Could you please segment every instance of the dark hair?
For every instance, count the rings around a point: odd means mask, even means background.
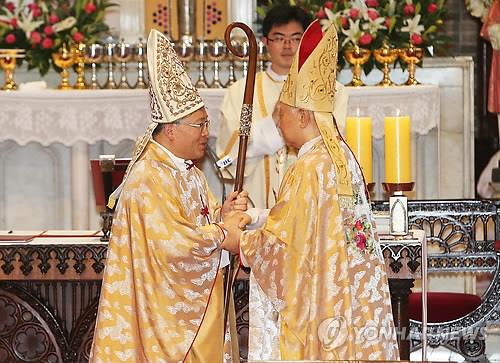
[[[285,25],[295,21],[301,24],[304,30],[308,27],[311,22],[311,18],[309,14],[302,8],[298,6],[293,6],[284,4],[280,4],[270,9],[263,20],[262,27],[262,32],[264,37],[267,37],[271,30],[273,26]]]
[[[165,125],[165,123],[158,123],[152,133],[152,136],[157,136],[163,129]]]

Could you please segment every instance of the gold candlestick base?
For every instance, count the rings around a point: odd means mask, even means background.
[[[371,51],[363,48],[361,48],[357,45],[353,46],[355,47],[345,50],[344,55],[346,59],[353,67],[352,71],[353,75],[353,80],[347,85],[356,87],[365,86],[361,78],[362,65],[368,61],[370,57]]]
[[[5,76],[5,80],[4,85],[1,89],[7,91],[12,91],[17,90],[17,85],[14,80],[14,70],[16,67],[18,58],[24,58],[25,50],[21,49],[0,49],[0,67],[4,72]]]
[[[408,71],[409,75],[406,85],[417,85],[421,83],[417,81],[415,76],[416,70],[416,65],[422,60],[423,56],[423,50],[420,48],[416,48],[412,43],[409,48],[401,49],[399,52],[400,56],[403,60],[408,66]]]
[[[76,64],[76,69],[77,77],[76,82],[74,86],[74,89],[82,90],[87,88],[85,81],[85,74],[84,76],[85,68],[85,61],[86,45],[83,43],[79,43],[71,48],[72,54],[73,52],[74,61]]]
[[[397,59],[399,55],[399,51],[395,49],[391,49],[387,44],[383,44],[385,45],[381,48],[373,51],[374,56],[377,62],[381,63],[383,66],[383,78],[378,85],[386,87],[391,86],[394,84],[390,78],[389,74],[390,72],[389,65],[393,64]]]
[[[74,88],[69,84],[69,74],[67,70],[74,62],[74,57],[73,53],[68,50],[64,43],[59,52],[52,54],[52,58],[56,66],[62,69],[60,73],[61,77],[61,81],[57,88],[61,90],[70,90]]]

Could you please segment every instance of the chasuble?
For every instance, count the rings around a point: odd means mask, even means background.
[[[297,162],[289,168],[281,185],[277,202],[262,229],[243,232],[240,242],[241,253],[251,268],[260,288],[276,311],[275,320],[268,323],[276,329],[268,329],[266,333],[276,331],[275,336],[262,335],[253,339],[261,342],[260,354],[256,354],[260,359],[309,360],[397,360],[399,355],[392,315],[390,296],[383,257],[379,245],[361,171],[347,145],[342,142],[342,147],[352,174],[351,183],[354,194],[350,197],[339,195],[337,187],[339,176],[326,147],[320,136],[301,148]],[[260,310],[254,301],[251,307],[255,312]]]
[[[338,131],[335,110],[337,93],[336,74],[338,47],[338,39],[335,25],[330,25],[322,29],[317,19],[305,31],[280,95],[280,102],[290,107],[311,111],[319,136],[307,140],[300,148],[297,161],[288,169],[280,186],[276,204],[271,210],[263,227],[257,230],[243,232],[240,241],[241,260],[248,264],[267,302],[254,300],[250,301],[250,309],[256,314],[268,314],[270,304],[276,313],[273,321],[268,321],[269,328],[253,339],[261,342],[261,347],[254,350],[253,359],[309,360],[397,360],[399,355],[384,260],[380,248],[361,170],[352,153]],[[302,142],[301,137],[291,134],[288,141]]]
[[[195,363],[239,362],[236,338],[231,346],[230,334],[223,335],[223,288],[221,272],[219,268],[221,257],[219,246],[225,236],[219,227],[211,223],[219,219],[215,200],[208,188],[206,179],[200,170],[190,165],[183,167],[174,162],[168,150],[151,140],[131,171],[119,199],[111,236],[94,337],[93,350],[90,362]]]

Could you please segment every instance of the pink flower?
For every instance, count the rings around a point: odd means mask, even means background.
[[[389,17],[387,17],[385,21],[385,25],[387,29],[389,29],[391,25],[391,18]]]
[[[316,17],[319,19],[323,19],[326,18],[326,14],[323,8],[322,8],[316,13]]]
[[[358,220],[357,222],[356,220],[355,226],[358,231],[362,230],[363,228],[363,226],[360,220]]]
[[[33,45],[38,44],[42,41],[41,33],[34,31],[32,32],[31,33],[30,38],[31,42]]]
[[[52,26],[50,25],[46,25],[44,29],[44,33],[49,36],[54,34],[54,31]]]
[[[15,4],[12,2],[7,2],[5,5],[5,6],[12,14],[15,10]]]
[[[366,238],[364,234],[360,233],[358,233],[355,237],[356,246],[361,250],[365,250],[366,248]]]
[[[427,8],[428,12],[431,14],[435,13],[438,9],[438,7],[436,3],[430,3]]]
[[[379,4],[378,0],[366,0],[366,2],[365,2],[368,7],[375,7],[379,6]]]
[[[413,4],[406,4],[404,7],[404,15],[406,16],[413,15],[415,12],[415,5]]]
[[[91,14],[95,12],[96,10],[96,5],[94,3],[90,2],[85,5],[84,10],[87,14]]]
[[[333,1],[327,1],[324,3],[324,7],[330,9],[332,9],[334,5]]]
[[[365,46],[370,45],[373,39],[372,35],[368,33],[364,33],[360,38],[359,41],[360,45]]]
[[[9,44],[13,44],[17,41],[16,37],[13,33],[9,33],[5,38],[6,43]]]
[[[344,29],[347,29],[348,25],[348,18],[344,16],[340,18],[341,24]]]
[[[17,26],[17,18],[12,18],[10,22],[11,26],[14,28],[18,27]]]
[[[41,46],[44,49],[49,49],[53,47],[54,43],[53,39],[49,37],[47,37],[42,41]]]
[[[373,21],[377,19],[379,16],[377,11],[373,9],[368,9],[367,13],[369,18]]]
[[[50,24],[54,24],[58,22],[59,20],[58,16],[54,14],[51,14],[48,18],[48,20]]]
[[[354,8],[351,8],[349,12],[349,16],[354,20],[358,18],[359,14],[359,10]]]
[[[40,16],[41,14],[42,16],[42,11],[39,6],[35,3],[32,3],[28,4],[28,6],[29,10],[30,9],[32,13],[35,18]]]
[[[415,33],[411,35],[411,41],[414,45],[418,45],[422,44],[423,40],[421,36],[419,34],[415,34]]]
[[[82,42],[84,40],[84,36],[83,34],[79,32],[75,32],[72,37],[75,42]]]

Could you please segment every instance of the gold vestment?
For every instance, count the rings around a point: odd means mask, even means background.
[[[209,222],[218,220],[215,200],[209,190],[203,173],[195,167],[180,170],[158,143],[150,142],[131,170],[120,196],[114,220],[103,282],[90,362],[97,363],[134,362],[146,363],[173,362],[206,363],[229,361],[238,354],[227,342],[225,356],[222,324],[223,290],[219,267],[221,253],[218,247],[224,237],[220,228]]]
[[[391,308],[390,296],[383,257],[380,249],[361,171],[348,147],[337,135],[339,144],[348,166],[350,183],[353,193],[350,197],[338,193],[338,167],[333,162],[330,154],[321,138],[316,138],[311,147],[288,170],[280,187],[277,204],[271,210],[267,221],[262,229],[243,232],[240,242],[240,248],[258,283],[279,314],[274,321],[279,327],[279,341],[275,347],[278,351],[270,354],[282,360],[397,360],[399,356]]]

